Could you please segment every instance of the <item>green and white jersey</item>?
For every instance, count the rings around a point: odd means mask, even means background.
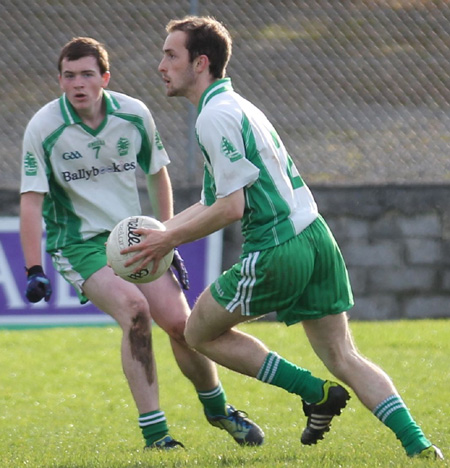
[[[136,171],[138,164],[146,174],[155,174],[170,161],[162,144],[151,113],[141,101],[117,92],[103,91],[107,114],[102,124],[95,130],[84,125],[65,95],[49,103],[38,111],[30,121],[24,134],[21,193],[32,191],[45,194],[43,211],[47,234],[47,250],[52,251],[111,230],[123,218],[141,213],[136,177]]]
[[[264,114],[252,104],[233,91],[231,80],[227,78],[215,82],[204,92],[199,104],[199,114],[196,124],[196,135],[205,160],[205,167],[201,202],[210,207],[216,199],[224,197],[239,189],[244,188],[246,206],[242,220],[242,232],[244,237],[243,254],[265,249],[281,244],[298,234],[313,222],[318,215],[317,206],[309,189],[304,183],[291,158],[274,128]]]

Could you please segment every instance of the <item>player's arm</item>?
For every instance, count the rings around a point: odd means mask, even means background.
[[[21,195],[20,204],[20,236],[22,248],[25,260],[25,266],[29,268],[35,265],[41,265],[42,259],[41,243],[42,241],[42,209],[44,194],[36,192],[26,192]]]
[[[146,266],[151,261],[155,261],[155,269],[161,258],[167,254],[172,248],[204,237],[229,225],[242,218],[245,206],[244,190],[240,189],[227,196],[216,200],[211,206],[196,204],[193,210],[189,208],[172,218],[166,231],[149,230],[142,228],[135,231],[140,234],[145,234],[146,238],[140,244],[122,250],[122,253],[135,252],[136,254],[133,258],[126,262],[126,266],[136,263],[136,271]],[[186,213],[191,215],[188,220],[184,219]],[[179,225],[177,221],[183,221]]]
[[[183,222],[173,227],[169,226],[167,231],[168,242],[178,246],[207,236],[241,219],[244,213],[245,205],[244,189],[242,188],[237,190],[225,197],[219,198],[210,206],[203,205],[199,203],[193,206],[194,210],[189,215],[189,219],[183,219]],[[176,222],[179,214],[172,220]],[[180,215],[184,215],[182,211]]]
[[[156,174],[147,174],[147,187],[151,205],[155,217],[163,222],[169,219],[173,216],[173,193],[170,178],[166,167],[162,167]]]
[[[166,167],[170,162],[168,155],[164,147],[151,112],[145,104],[141,102],[142,108],[141,107],[144,128],[147,138],[150,143],[150,147],[145,151],[141,151],[137,156],[138,162],[146,175],[146,181],[148,194],[154,217],[163,222],[173,216],[173,196],[170,178]]]
[[[181,212],[177,214],[169,220],[164,223],[167,229],[172,229],[183,224],[184,223],[192,219],[203,211],[206,207],[201,203],[199,202],[192,205]]]
[[[147,175],[147,184],[150,200],[155,217],[161,221],[166,221],[173,217],[173,193],[170,178],[166,167],[164,166],[155,174],[151,175]],[[175,247],[172,265],[173,269],[177,273],[179,282],[182,288],[186,290],[190,287],[189,275],[182,257],[178,250]]]
[[[42,236],[42,210],[44,194],[30,191],[22,193],[20,203],[20,236],[22,248],[25,260],[25,265],[27,273],[27,286],[25,294],[29,301],[35,303],[44,298],[48,302],[52,293],[51,285],[49,280],[42,269],[42,252],[41,248]]]

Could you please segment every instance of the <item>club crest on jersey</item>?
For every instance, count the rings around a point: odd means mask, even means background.
[[[25,175],[28,176],[36,176],[37,174],[37,161],[35,157],[31,152],[27,152],[25,156],[24,161]]]
[[[130,142],[128,138],[122,137],[118,139],[118,141],[116,146],[119,154],[119,156],[125,156],[128,154],[129,150]]]
[[[155,136],[155,140],[156,146],[158,149],[159,150],[163,150],[164,148],[159,132],[156,129]]]
[[[221,146],[221,150],[222,154],[228,158],[232,162],[234,162],[242,158],[243,158],[242,154],[238,151],[230,141],[224,137],[222,137]]]

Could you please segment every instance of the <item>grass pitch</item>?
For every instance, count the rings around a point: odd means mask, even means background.
[[[188,449],[165,453],[142,450],[143,440],[137,425],[137,413],[121,369],[119,353],[121,332],[118,327],[98,328],[62,328],[18,331],[0,330],[0,468],[52,468],[217,467],[306,467],[310,468],[415,467],[429,466],[434,463],[408,459],[395,436],[364,408],[354,394],[342,416],[334,420],[331,431],[316,447],[301,446],[299,438],[305,423],[299,398],[282,390],[220,368],[219,372],[230,403],[246,412],[262,426],[266,434],[265,444],[260,447],[239,447],[226,432],[208,426],[193,388],[176,367],[166,336],[159,328],[154,328],[154,341],[159,373],[161,406],[167,416],[172,435],[184,443]],[[353,334],[362,353],[382,366],[393,379],[416,420],[431,440],[442,449],[448,460],[438,466],[449,466],[450,450],[450,393],[449,388],[450,320],[372,322],[352,322]],[[287,327],[278,323],[256,322],[239,327],[263,340],[269,347],[286,358],[324,378],[331,376],[310,349],[301,326]]]

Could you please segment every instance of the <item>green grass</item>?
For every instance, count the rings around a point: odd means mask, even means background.
[[[298,397],[220,367],[220,375],[230,402],[249,413],[265,430],[267,440],[261,448],[240,447],[224,432],[208,425],[192,386],[181,374],[175,365],[166,336],[160,329],[153,330],[161,392],[161,404],[169,421],[172,435],[182,441],[188,448],[175,453],[143,452],[143,441],[137,425],[137,413],[121,370],[119,355],[120,331],[117,327],[99,328],[71,328],[12,331],[0,330],[0,466],[7,468],[24,467],[28,468],[213,467],[306,467],[310,468],[419,467],[432,464],[407,458],[394,435],[371,415],[354,396],[342,416],[334,421],[331,433],[315,447],[303,447],[298,440],[305,422]],[[391,375],[416,420],[434,443],[450,457],[450,401],[449,382],[450,320],[352,323],[353,334],[362,353],[379,364]],[[281,324],[262,322],[239,327],[260,338],[273,350],[322,377],[329,377],[329,373],[312,353],[300,325],[288,328]],[[438,466],[449,466],[447,461]]]

